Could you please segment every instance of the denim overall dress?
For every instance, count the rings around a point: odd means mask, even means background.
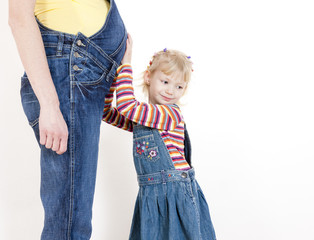
[[[180,170],[176,170],[173,163],[167,148],[158,130],[139,125],[135,125],[133,131],[133,157],[136,170],[138,176],[139,190],[136,202],[130,236],[129,240],[215,240],[216,238],[207,203],[202,191],[195,178],[195,173],[193,168],[185,171]],[[187,139],[185,146],[187,148],[186,155],[190,155],[190,141]],[[185,135],[188,139],[187,130]]]
[[[40,106],[25,72],[21,79],[21,87],[20,91],[23,108],[29,123],[33,129],[41,151],[40,161],[41,169],[41,180],[40,193],[44,211],[44,227],[40,238],[44,240],[85,240],[90,239],[92,228],[91,224],[93,199],[94,193],[98,154],[100,127],[103,112],[105,96],[108,92],[125,51],[127,35],[126,29],[120,16],[114,0],[111,0],[105,23],[99,31],[89,37],[79,32],[75,35],[57,31],[47,28],[36,19],[41,33],[50,71],[59,99],[61,111],[68,127],[69,134],[67,151],[61,155],[39,144],[39,126],[38,122],[40,111]]]

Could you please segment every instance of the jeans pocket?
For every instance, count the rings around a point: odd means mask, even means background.
[[[149,162],[155,162],[160,158],[158,148],[158,146],[156,146],[154,140],[153,135],[146,135],[148,136],[137,137],[139,138],[134,138],[134,150],[133,148],[134,154],[137,158],[145,160]]]
[[[104,80],[111,85],[116,73],[118,66],[113,60],[103,60],[101,61],[95,57],[86,53],[80,52],[82,58],[79,62],[75,61],[72,67],[74,71],[73,73],[75,81],[81,84],[86,85],[93,85],[100,84]]]
[[[145,157],[147,161],[152,162],[156,162],[159,158],[158,147],[154,147],[152,148],[148,148],[145,154]]]
[[[31,127],[34,127],[37,123],[38,125],[40,110],[40,105],[38,100],[33,90],[27,77],[23,76],[21,79],[21,86],[20,91],[22,106],[25,114]]]

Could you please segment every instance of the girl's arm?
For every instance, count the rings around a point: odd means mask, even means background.
[[[105,99],[105,103],[102,120],[112,125],[122,129],[125,130],[132,132],[133,130],[133,122],[128,119],[121,114],[119,112],[116,107],[112,107],[112,103],[114,95],[114,91],[116,90],[115,84],[115,80],[110,88],[110,92],[106,95]]]
[[[133,82],[132,69],[130,64],[122,64],[117,70],[117,74],[118,74],[116,82],[117,90],[117,108],[120,113],[132,121],[137,123],[148,127],[155,128],[163,130],[172,130],[176,128],[179,123],[183,120],[179,107],[175,105],[167,105],[149,104],[137,101],[134,95],[134,89],[132,83]]]
[[[132,84],[133,80],[132,71],[131,65],[130,65],[132,57],[132,50],[133,42],[129,33],[128,35],[127,44],[125,53],[123,58],[121,62],[122,64],[117,70],[117,77],[116,81],[117,91],[117,107],[118,111],[128,119],[141,125],[153,128],[164,130],[172,130],[176,128],[179,123],[183,120],[181,114],[180,109],[175,105],[162,105],[148,104],[140,102],[135,99],[133,86]]]
[[[60,110],[59,105],[59,101],[56,90],[51,77],[47,61],[44,47],[40,32],[34,15],[34,9],[36,0],[27,0],[23,1],[17,0],[9,0],[9,24],[16,43],[21,60],[31,85],[40,104],[39,130],[40,134],[40,143],[48,148],[50,148],[57,153],[61,154],[65,152],[67,148],[68,129]]]

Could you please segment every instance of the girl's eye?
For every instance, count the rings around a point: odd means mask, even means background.
[[[177,86],[177,89],[181,89],[180,90],[184,88],[181,86]]]
[[[162,80],[161,81],[162,83],[167,84],[168,84],[168,81]]]

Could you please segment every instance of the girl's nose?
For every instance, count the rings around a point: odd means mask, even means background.
[[[174,94],[172,93],[174,92],[172,87],[168,87],[166,90],[166,93],[170,95]]]

